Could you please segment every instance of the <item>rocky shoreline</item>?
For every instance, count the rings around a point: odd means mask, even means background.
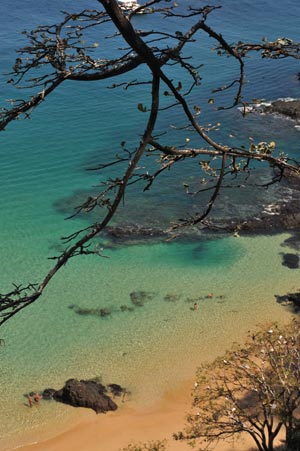
[[[128,245],[168,242],[174,239],[183,241],[192,242],[209,239],[213,236],[229,233],[266,234],[297,230],[300,226],[300,182],[299,177],[286,173],[275,190],[275,185],[269,186],[268,191],[257,186],[265,184],[266,178],[271,175],[267,171],[256,168],[254,177],[256,185],[248,185],[242,181],[243,188],[235,188],[244,190],[244,200],[240,200],[239,196],[224,200],[221,192],[218,207],[213,209],[211,214],[207,219],[205,226],[185,227],[180,227],[172,231],[168,221],[171,217],[175,222],[178,217],[193,217],[195,211],[205,210],[205,199],[195,200],[193,207],[189,202],[185,203],[182,199],[180,205],[170,210],[170,214],[162,218],[155,202],[137,214],[133,215],[129,208],[129,214],[123,212],[118,217],[118,222],[108,226],[104,231],[105,239],[101,241],[101,246],[112,249]],[[271,102],[264,102],[260,101],[246,108],[248,113],[257,114],[274,114],[300,122],[300,99],[279,99]],[[78,192],[70,199],[65,199],[56,205],[57,210],[65,215],[70,213],[70,205],[80,205],[86,197],[86,192]],[[132,217],[136,218],[133,223],[129,221]],[[153,215],[150,209],[153,208]]]
[[[268,105],[263,106],[263,111],[267,114],[279,114],[281,115],[292,119],[298,121],[300,120],[300,100],[296,99],[290,99],[292,100],[287,99],[285,100],[279,99],[277,100],[272,102]]]
[[[280,182],[288,193],[288,197],[282,199],[270,204],[261,206],[261,212],[254,216],[245,217],[244,219],[236,218],[218,218],[210,217],[206,227],[199,228],[195,227],[178,229],[175,233],[158,227],[153,227],[141,224],[120,224],[108,227],[106,231],[108,238],[117,244],[132,244],[153,241],[167,241],[173,237],[176,232],[176,239],[185,239],[190,241],[197,240],[204,234],[215,232],[226,233],[245,232],[248,234],[261,234],[278,233],[286,231],[294,231],[300,228],[300,180],[296,175],[286,174],[284,180]]]
[[[290,119],[296,122],[300,122],[300,99],[286,98],[284,99],[279,99],[271,101],[262,100],[258,100],[254,103],[249,105],[245,107],[239,108],[242,113],[270,114],[280,116],[284,118]]]
[[[172,239],[176,234],[176,239],[199,240],[199,237],[203,238],[206,232],[218,232],[224,233],[241,231],[251,234],[265,234],[299,230],[300,224],[300,178],[294,174],[285,172],[280,183],[280,193],[274,196],[272,203],[265,203],[257,214],[250,213],[248,217],[246,212],[244,218],[220,216],[217,220],[212,214],[209,218],[205,227],[196,227],[180,228],[173,232],[158,226],[152,227],[148,224],[124,224],[120,223],[115,226],[111,226],[106,229],[107,236],[109,240],[116,244],[132,244],[153,241],[167,241]],[[280,99],[267,103],[256,103],[248,112],[262,114],[276,114],[300,123],[300,99],[290,99]]]

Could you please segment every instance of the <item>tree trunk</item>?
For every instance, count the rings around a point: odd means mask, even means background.
[[[286,435],[286,451],[300,451],[300,429],[288,429]]]

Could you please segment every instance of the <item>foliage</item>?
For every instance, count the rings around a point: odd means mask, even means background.
[[[279,432],[284,435],[286,447],[290,451],[299,449],[299,434],[300,420],[299,416],[300,396],[300,324],[299,320],[294,320],[286,327],[280,327],[274,324],[267,329],[263,329],[249,336],[248,340],[244,346],[236,346],[222,358],[218,358],[211,364],[202,366],[197,373],[197,380],[193,392],[193,411],[187,418],[188,422],[185,432],[177,434],[175,438],[184,438],[201,445],[203,449],[207,449],[215,442],[233,437],[243,433],[250,435],[259,451],[273,451]]]
[[[152,441],[145,443],[134,443],[129,445],[121,450],[119,451],[166,451],[166,440],[159,440],[157,441]]]

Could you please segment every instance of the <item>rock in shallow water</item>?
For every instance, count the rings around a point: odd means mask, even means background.
[[[93,409],[98,414],[116,410],[118,406],[106,393],[106,386],[92,380],[88,381],[83,380],[79,381],[75,379],[71,379],[65,382],[64,387],[53,394],[53,398],[57,401],[76,407],[84,407]]]
[[[299,256],[295,254],[290,253],[287,253],[283,254],[283,260],[282,264],[285,266],[286,266],[291,269],[295,269],[299,268]]]
[[[53,399],[53,395],[55,394],[56,390],[51,388],[48,388],[44,390],[41,394],[43,400],[49,400]]]

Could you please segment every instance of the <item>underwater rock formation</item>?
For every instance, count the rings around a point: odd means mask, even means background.
[[[165,300],[163,301],[170,302],[176,302],[180,299],[180,295],[169,293],[170,294],[166,294],[163,299]]]
[[[130,293],[130,298],[132,303],[136,306],[140,307],[144,306],[145,302],[146,302],[153,299],[155,295],[153,292],[141,291],[135,291]]]
[[[104,317],[111,315],[112,311],[111,309],[107,307],[101,308],[83,308],[73,304],[68,306],[70,307],[69,308],[75,311],[75,313],[79,314],[80,315],[88,315]]]
[[[299,256],[296,254],[288,253],[286,253],[282,255],[283,259],[282,265],[286,266],[291,269],[295,269],[299,268]]]
[[[131,225],[124,225],[118,226],[110,226],[106,228],[106,232],[112,237],[116,239],[120,239],[123,241],[127,240],[136,239],[166,237],[168,236],[168,233],[163,230],[163,229],[155,227],[148,227],[141,225],[137,224]]]
[[[288,293],[284,295],[275,295],[275,297],[278,303],[282,304],[283,306],[291,308],[294,314],[295,313],[299,313],[300,309],[300,292],[296,292],[292,293]]]

